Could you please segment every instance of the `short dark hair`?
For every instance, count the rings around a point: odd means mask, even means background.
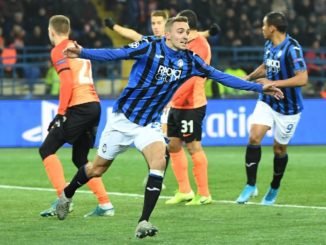
[[[165,25],[165,29],[166,31],[170,31],[171,30],[171,26],[176,22],[184,22],[188,23],[188,21],[187,17],[181,16],[177,16],[175,17],[169,18],[166,23]]]
[[[198,20],[196,13],[194,11],[187,9],[188,10],[184,10],[178,13],[177,16],[184,16],[188,18],[188,22],[190,29],[195,30],[197,30]]]
[[[280,12],[270,12],[265,16],[266,18],[267,23],[269,26],[271,25],[275,26],[278,31],[282,33],[284,33],[287,31],[288,23],[286,18],[284,14]]]

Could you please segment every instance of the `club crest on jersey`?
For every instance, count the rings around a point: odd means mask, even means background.
[[[140,44],[141,43],[137,41],[129,44],[127,45],[131,48],[137,48]]]
[[[282,50],[280,50],[277,54],[277,58],[280,58],[282,54]]]
[[[179,59],[177,63],[177,65],[180,69],[183,65],[183,60],[181,59]]]
[[[107,145],[105,143],[102,147],[102,152],[105,153],[106,153],[107,149]]]

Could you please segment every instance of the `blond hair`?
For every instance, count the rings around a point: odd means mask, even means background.
[[[63,15],[55,15],[51,17],[49,21],[49,24],[57,34],[65,35],[69,35],[70,33],[70,22],[69,18]]]
[[[161,17],[165,20],[167,20],[169,16],[167,11],[165,10],[156,10],[151,13],[151,17],[155,16],[156,17]]]
[[[188,18],[184,16],[177,16],[175,17],[169,18],[166,23],[165,26],[165,31],[169,31],[171,30],[171,26],[176,22],[184,22],[188,23]]]

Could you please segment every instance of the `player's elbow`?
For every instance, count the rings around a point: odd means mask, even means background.
[[[300,72],[297,74],[298,78],[298,82],[299,84],[297,85],[302,86],[303,86],[307,85],[308,81],[308,75],[307,71],[302,71],[304,72]]]
[[[307,85],[308,81],[308,74],[306,70],[302,75],[302,85],[300,86],[304,86]]]

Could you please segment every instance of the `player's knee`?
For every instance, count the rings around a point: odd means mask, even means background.
[[[102,168],[93,168],[95,167],[92,168],[90,173],[92,177],[101,177],[104,172]]]
[[[79,168],[88,162],[88,160],[86,159],[82,159],[81,157],[77,156],[73,156],[72,159],[72,161],[77,168]]]
[[[282,145],[274,145],[273,148],[274,154],[279,157],[281,157],[287,154],[287,150],[286,146]]]
[[[175,144],[177,143],[170,142],[168,148],[170,153],[175,153],[180,151],[182,146],[179,145],[181,144]]]
[[[254,145],[259,145],[261,140],[261,138],[257,135],[256,135],[252,134],[254,135],[250,135],[249,140],[249,144]]]
[[[39,149],[39,153],[42,159],[43,160],[50,155],[54,154],[54,152],[50,151],[48,148],[43,145],[41,145],[41,147]]]
[[[186,145],[187,147],[187,149],[190,155],[192,155],[203,150],[202,149],[200,142],[199,145],[197,142],[196,145],[193,141],[192,143],[190,143]]]
[[[150,168],[152,169],[165,170],[166,168],[166,166],[167,162],[165,157],[163,156],[161,157],[160,157],[156,159],[155,159],[150,163],[149,164]]]

